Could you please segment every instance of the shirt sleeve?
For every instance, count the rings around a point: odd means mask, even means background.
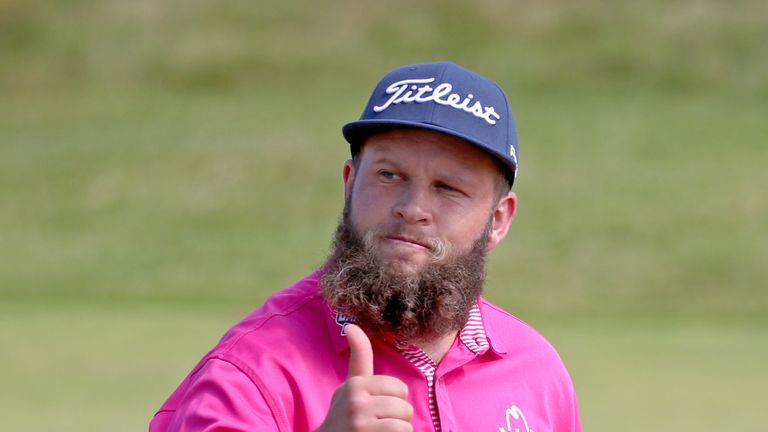
[[[175,411],[160,411],[153,420],[149,431],[180,432],[220,432],[257,431],[275,432],[280,431],[263,395],[246,374],[232,364],[224,360],[214,358],[208,360],[192,379],[186,392]]]

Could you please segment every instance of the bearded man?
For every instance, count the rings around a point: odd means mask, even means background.
[[[572,382],[555,349],[533,329],[481,297],[485,274],[485,255],[505,238],[516,211],[517,197],[510,189],[517,176],[517,135],[507,97],[496,84],[456,64],[443,62],[408,65],[388,73],[376,87],[360,119],[343,127],[352,155],[343,168],[345,204],[329,259],[320,269],[288,288],[273,294],[263,305],[230,330],[198,364],[155,415],[149,431],[448,431],[569,432],[582,431]]]

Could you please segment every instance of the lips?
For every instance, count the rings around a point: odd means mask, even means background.
[[[388,235],[383,237],[386,238],[384,239],[402,242],[410,244],[424,248],[431,251],[432,247],[428,243],[424,242],[412,237],[401,235]]]

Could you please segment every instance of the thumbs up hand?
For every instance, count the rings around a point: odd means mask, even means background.
[[[410,421],[414,410],[407,400],[408,388],[405,383],[394,377],[383,375],[373,375],[373,353],[370,341],[362,329],[354,324],[347,324],[345,328],[350,350],[349,370],[347,380],[335,391],[327,417],[317,432],[351,431],[356,432],[368,431],[385,432],[409,432],[413,431]]]

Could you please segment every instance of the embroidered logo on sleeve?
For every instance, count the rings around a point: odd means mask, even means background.
[[[529,425],[521,409],[517,405],[511,405],[505,412],[506,429],[503,425],[498,428],[498,432],[536,432]]]
[[[335,320],[338,325],[341,326],[341,333],[340,331],[341,336],[346,336],[345,330],[346,324],[350,323],[355,324],[357,324],[356,320],[352,317],[337,313],[336,316]]]
[[[484,120],[491,125],[495,125],[501,118],[493,106],[485,106],[478,100],[474,100],[474,94],[463,96],[453,91],[453,85],[449,83],[441,83],[433,88],[429,84],[435,82],[435,77],[419,79],[408,79],[395,82],[388,86],[385,92],[391,96],[384,104],[372,107],[375,112],[381,112],[393,105],[413,103],[421,103],[432,102],[464,111]]]

